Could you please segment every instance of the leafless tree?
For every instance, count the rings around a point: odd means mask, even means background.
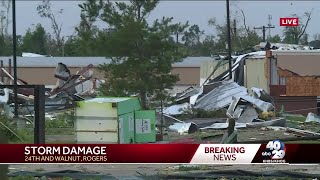
[[[284,32],[285,37],[284,40],[285,42],[298,44],[299,43],[301,38],[306,34],[306,30],[308,26],[311,19],[311,17],[313,9],[311,11],[307,12],[306,11],[302,17],[300,17],[296,14],[291,15],[294,17],[298,17],[299,19],[299,26],[291,27],[285,27]],[[303,22],[303,19],[306,18],[305,22]]]
[[[304,16],[308,18],[307,19],[304,25],[303,23],[301,26],[301,28],[299,28],[299,32],[298,39],[300,39],[305,33],[306,29],[308,26],[309,22],[311,19],[312,11],[314,10],[309,11],[311,12],[306,12],[305,11]]]
[[[62,51],[63,41],[63,37],[61,36],[62,24],[63,23],[59,23],[56,17],[56,15],[61,14],[63,13],[63,9],[60,9],[57,13],[53,12],[51,5],[50,0],[43,0],[42,3],[43,4],[38,5],[37,10],[39,15],[44,18],[48,18],[50,20],[55,42],[57,47],[60,51],[60,52]]]
[[[9,15],[11,7],[11,2],[12,4],[11,0],[1,0],[1,3],[0,4],[2,9],[1,12],[0,16],[1,20],[1,33],[6,36],[8,35],[8,29],[10,22],[11,24],[9,17]]]
[[[248,36],[250,32],[250,30],[246,23],[246,17],[244,12],[241,8],[240,10],[240,14],[241,12],[242,17],[241,17],[243,22],[243,26],[247,34]]]

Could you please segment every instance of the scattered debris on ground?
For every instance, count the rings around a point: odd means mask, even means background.
[[[232,142],[236,143],[245,142],[266,142],[275,139],[280,139],[289,141],[298,140],[315,140],[320,139],[318,132],[320,131],[320,124],[312,127],[311,123],[320,123],[320,117],[310,112],[307,118],[299,116],[275,112],[275,106],[272,97],[262,89],[256,88],[251,88],[252,95],[249,95],[248,91],[245,87],[238,85],[235,81],[217,81],[212,81],[204,84],[200,89],[191,88],[187,91],[176,95],[177,103],[166,108],[163,112],[166,122],[165,129],[171,132],[177,132],[178,138],[167,140],[177,143],[203,143],[204,139],[200,138],[196,138],[197,134],[208,134],[213,131],[218,132],[224,136],[216,136],[209,138],[205,138],[206,142]],[[197,119],[191,116],[187,122],[178,118],[184,115],[197,111],[220,111],[225,110],[225,117],[218,121],[219,118],[213,116],[207,119],[206,123],[203,123]],[[230,125],[230,119],[234,119],[234,125]],[[304,122],[294,120],[304,118]],[[190,135],[195,133],[195,136]]]

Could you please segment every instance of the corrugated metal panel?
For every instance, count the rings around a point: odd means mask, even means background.
[[[260,60],[254,59],[255,60],[249,59],[247,59],[246,62],[245,86],[247,89],[251,89],[253,87],[258,87],[265,90],[265,91],[269,93],[268,83],[268,79],[265,76],[265,63],[264,59],[258,59]]]
[[[247,95],[247,89],[243,87],[238,85],[237,83],[229,81],[225,82],[222,83],[224,84],[214,89],[197,100],[195,107],[196,109],[211,110],[216,110],[227,107],[232,101],[232,97],[239,97],[245,95]]]

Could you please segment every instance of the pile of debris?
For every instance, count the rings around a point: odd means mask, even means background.
[[[73,75],[70,70],[66,65],[62,63],[58,63],[56,70],[53,76],[58,79],[55,88],[46,88],[46,101],[45,109],[46,107],[46,112],[50,112],[54,113],[58,111],[62,111],[67,110],[73,107],[73,102],[90,98],[97,96],[97,89],[101,83],[99,81],[93,74],[90,70],[94,65],[90,64]],[[20,88],[18,90],[18,102],[20,105],[19,113],[23,116],[27,115],[32,115],[33,111],[34,97],[34,89]],[[0,103],[2,106],[2,112],[8,117],[13,117],[13,111],[14,93],[12,89],[2,88],[0,94]],[[14,79],[10,72],[8,72],[5,68],[1,67],[0,71],[1,76],[0,85],[13,84]],[[22,79],[18,79],[18,85],[27,85],[28,83]]]
[[[191,92],[186,92],[182,94],[177,99],[183,104],[176,104],[164,109],[164,114],[171,116],[179,115],[186,111],[194,109],[200,109],[208,111],[213,111],[223,109],[227,109],[226,117],[229,118],[236,119],[236,128],[254,127],[275,126],[285,126],[286,122],[285,118],[279,118],[275,117],[274,107],[272,98],[262,89],[252,88],[252,96],[250,96],[247,89],[231,81],[221,81],[205,85],[200,91],[196,89]],[[193,122],[187,123],[177,121],[167,128],[178,131],[179,133],[190,132],[190,128],[195,129],[194,126],[197,124]],[[216,129],[225,129],[229,126],[227,120],[224,122],[217,122],[205,127],[198,128],[199,130]]]
[[[200,89],[193,89],[189,91],[181,93],[177,98],[181,104],[175,104],[163,110],[165,122],[164,126],[167,127],[168,132],[174,132],[183,135],[188,135],[183,139],[173,141],[174,143],[185,142],[195,143],[200,141],[194,141],[189,135],[197,132],[201,134],[209,134],[213,132],[225,132],[223,137],[219,136],[221,140],[220,143],[233,143],[240,139],[241,143],[260,143],[267,142],[273,138],[278,138],[289,141],[300,140],[315,140],[320,139],[320,133],[307,130],[287,127],[287,121],[286,116],[277,117],[273,100],[263,89],[256,88],[252,88],[250,95],[245,87],[239,85],[235,82],[229,81],[221,81],[205,85]],[[225,118],[217,118],[213,117],[202,120],[195,119],[182,121],[175,118],[187,111],[190,111],[197,109],[209,111],[226,110],[226,114]],[[310,112],[303,125],[315,123],[320,124],[320,117]],[[218,142],[216,140],[210,142]]]

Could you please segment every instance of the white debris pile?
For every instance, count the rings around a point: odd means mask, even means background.
[[[180,104],[169,106],[171,107],[164,108],[163,113],[169,115],[178,115],[182,114],[187,111],[191,109],[191,105],[188,103],[183,103],[185,104]]]
[[[177,132],[181,135],[186,134],[190,134],[194,132],[198,129],[196,124],[194,123],[189,123],[181,122],[179,123],[175,123],[172,125],[168,127],[169,131],[173,131]]]
[[[316,122],[320,123],[320,116],[319,116],[315,114],[310,112],[310,114],[309,112],[305,122]]]

